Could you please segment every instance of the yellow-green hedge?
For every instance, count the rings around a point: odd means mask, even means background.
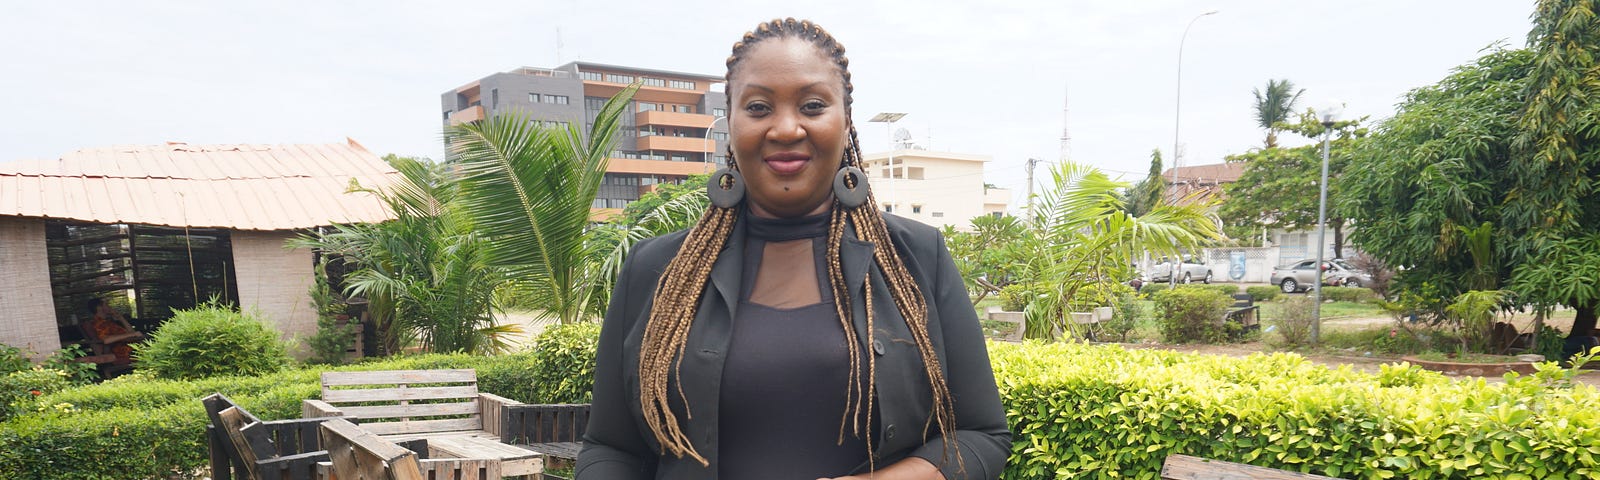
[[[1004,479],[1101,478],[1157,478],[1164,457],[1179,453],[1344,478],[1595,478],[1600,475],[1600,396],[1591,385],[1567,386],[1561,370],[1551,367],[1534,376],[1510,378],[1504,383],[1451,379],[1409,366],[1385,366],[1379,374],[1324,368],[1294,354],[1261,354],[1240,358],[1077,344],[994,344],[991,354],[1016,440]]]

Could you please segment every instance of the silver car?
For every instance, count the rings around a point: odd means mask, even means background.
[[[1308,289],[1315,281],[1317,272],[1314,266],[1317,262],[1313,259],[1307,259],[1296,263],[1275,267],[1270,277],[1270,283],[1279,286],[1284,293],[1293,293]],[[1325,261],[1323,280],[1324,285],[1355,287],[1363,287],[1371,284],[1372,279],[1368,273],[1354,268],[1340,258]]]
[[[1213,271],[1201,260],[1186,256],[1184,256],[1179,270],[1178,279],[1179,283],[1189,283],[1196,281],[1209,284],[1213,278]],[[1170,275],[1172,267],[1170,259],[1163,258],[1153,265],[1147,275],[1151,282],[1161,283],[1173,281]]]

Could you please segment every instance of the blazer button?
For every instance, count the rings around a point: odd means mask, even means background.
[[[874,339],[872,343],[872,347],[877,356],[881,356],[885,355],[885,348],[883,342],[879,339]]]
[[[894,438],[896,433],[896,429],[895,425],[891,424],[885,428],[885,434],[886,438],[890,439]]]

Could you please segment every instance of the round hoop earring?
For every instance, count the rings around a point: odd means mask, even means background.
[[[719,208],[733,208],[743,199],[745,192],[742,176],[738,171],[725,167],[720,167],[709,178],[707,184],[707,194],[711,204]]]
[[[844,207],[853,208],[860,206],[866,201],[869,191],[867,179],[865,172],[855,166],[845,166],[837,171],[833,184],[833,192],[835,197]]]

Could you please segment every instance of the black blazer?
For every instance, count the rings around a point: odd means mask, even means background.
[[[912,455],[929,460],[951,479],[993,480],[1001,474],[1012,443],[979,323],[959,274],[936,228],[885,214],[890,238],[927,300],[929,334],[941,360],[953,396],[959,452],[945,461],[945,441],[930,423],[931,396],[922,361],[905,322],[891,299],[887,284],[872,258],[876,245],[858,240],[848,228],[841,246],[841,265],[848,280],[857,335],[877,357],[876,382],[880,428],[874,436],[877,465],[888,465]],[[680,379],[692,413],[692,421],[675,405],[677,416],[696,450],[712,464],[706,468],[691,458],[665,454],[643,420],[639,404],[638,358],[640,342],[659,277],[685,238],[685,231],[641,241],[630,253],[619,276],[599,340],[591,414],[575,473],[579,480],[655,479],[680,480],[717,478],[719,392],[723,363],[739,293],[744,243],[744,224],[739,222],[716,260],[689,335]],[[862,279],[869,274],[873,297],[875,333],[866,335]],[[959,453],[964,476],[959,470],[955,455]]]

